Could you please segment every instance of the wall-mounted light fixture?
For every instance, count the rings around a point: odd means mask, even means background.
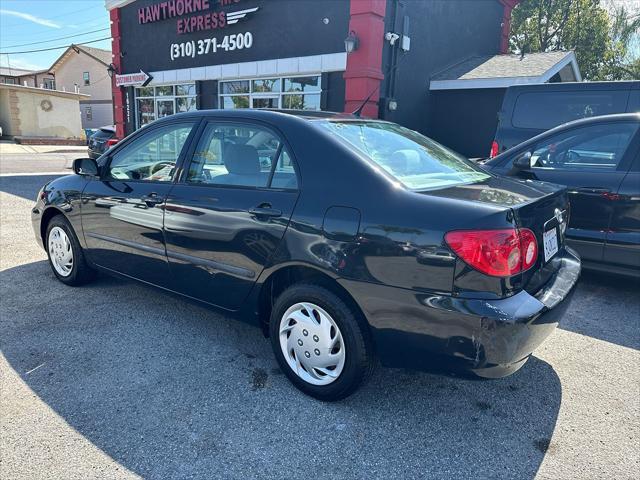
[[[359,40],[354,31],[352,30],[344,41],[345,46],[345,50],[347,54],[351,53],[357,50],[359,45]]]
[[[115,65],[112,63],[107,67],[107,72],[110,78],[113,78],[114,76],[117,72]]]

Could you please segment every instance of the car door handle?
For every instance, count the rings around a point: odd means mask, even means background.
[[[162,198],[155,193],[150,193],[150,194],[142,196],[141,199],[148,207],[152,207],[161,203],[163,203],[163,198]]]
[[[249,210],[249,213],[258,217],[278,217],[282,216],[282,211],[278,209],[271,208],[271,204],[262,204]]]

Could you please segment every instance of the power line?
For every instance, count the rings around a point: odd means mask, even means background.
[[[64,49],[68,48],[71,45],[66,45],[62,46],[48,48],[32,50],[27,51],[7,52],[0,52],[0,55],[25,54],[28,53],[34,53],[38,52],[55,50]],[[112,39],[110,36],[99,39],[84,42],[75,44],[73,45],[83,45],[100,42],[100,41]]]
[[[54,41],[76,37],[86,35],[103,31],[110,30],[110,27],[100,29],[86,32],[61,37],[53,38],[36,42],[28,43],[24,44],[8,45],[4,45],[3,48],[12,48],[26,46],[34,45]]]

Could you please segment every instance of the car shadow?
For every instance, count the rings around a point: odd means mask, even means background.
[[[552,366],[534,357],[514,376],[494,381],[471,381],[403,370],[379,368],[360,391],[340,403],[322,403],[300,393],[290,384],[275,363],[269,343],[256,328],[132,282],[100,276],[92,285],[73,289],[56,281],[45,260],[8,269],[0,273],[2,352],[13,370],[35,394],[77,431],[125,468],[147,478],[222,477],[226,478],[311,476],[327,478],[414,477],[533,478],[545,456],[553,454],[552,438],[561,402],[561,384]]]
[[[64,175],[33,175],[11,174],[12,175],[0,176],[0,192],[3,192],[30,200],[35,202],[36,196],[43,185]],[[68,174],[72,174],[71,170]]]
[[[640,350],[640,294],[640,279],[611,275],[585,270],[582,274],[578,288],[571,305],[561,322],[560,328],[636,350]]]

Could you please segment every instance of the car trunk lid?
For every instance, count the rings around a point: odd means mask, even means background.
[[[443,189],[424,192],[429,195],[459,199],[500,207],[510,210],[513,225],[518,228],[527,228],[534,233],[538,247],[538,257],[535,264],[528,270],[520,274],[519,285],[531,293],[540,289],[560,267],[556,259],[565,242],[565,232],[569,216],[569,204],[566,189],[558,185],[528,180],[519,180],[493,176],[482,182],[458,185]],[[547,236],[547,252],[545,256],[545,232]]]

